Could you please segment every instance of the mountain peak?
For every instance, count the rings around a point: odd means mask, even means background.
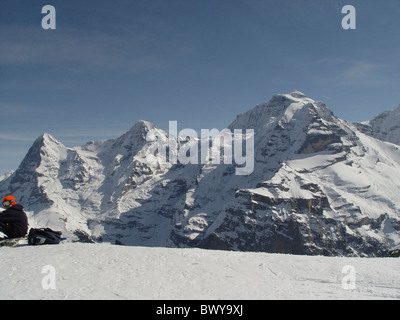
[[[146,141],[146,137],[148,132],[156,127],[155,125],[147,121],[139,120],[134,126],[130,128],[130,130],[125,133],[114,141],[113,146],[116,148],[120,148],[122,147],[133,153],[137,152],[144,144]]]
[[[294,114],[306,106],[311,104],[318,108],[323,107],[325,105],[307,97],[305,94],[297,90],[287,94],[276,94],[267,102],[259,104],[257,106],[243,114],[238,115],[234,122],[228,127],[231,129],[259,129],[280,120],[284,117],[286,122],[291,119]]]
[[[129,137],[129,141],[132,138],[136,140],[138,139],[140,140],[144,139],[145,140],[147,133],[151,130],[155,128],[155,125],[147,121],[143,120],[139,120],[133,127],[119,138],[116,140],[121,140],[119,139],[126,141]]]
[[[312,99],[302,92],[297,90],[293,90],[292,92],[284,94],[277,94],[272,97],[270,101],[272,100],[273,101],[276,99],[280,100],[285,99],[292,101],[298,102],[302,100],[304,100],[308,102],[314,102],[316,101]]]
[[[156,128],[155,127],[155,125],[150,122],[144,120],[140,120],[129,130],[131,131],[135,131],[146,132],[146,133],[152,129]]]
[[[307,98],[307,96],[303,93],[297,90],[292,91],[289,95],[290,95],[295,98]]]
[[[55,138],[50,134],[45,132],[46,133],[42,133],[35,141],[43,145],[54,144],[60,145],[61,143]]]
[[[31,156],[34,154],[38,154],[43,147],[51,149],[55,147],[57,148],[61,146],[63,146],[60,142],[51,135],[47,133],[43,133],[37,138],[28,152],[28,155]]]

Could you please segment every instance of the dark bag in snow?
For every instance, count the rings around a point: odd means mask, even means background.
[[[28,242],[30,245],[34,245],[55,244],[59,244],[61,240],[64,240],[61,238],[62,234],[63,233],[59,231],[55,231],[49,228],[45,228],[37,229],[32,228],[29,232],[28,237]]]

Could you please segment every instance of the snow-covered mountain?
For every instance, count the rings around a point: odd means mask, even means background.
[[[381,113],[372,119],[372,120],[361,123],[356,124],[361,131],[381,140],[391,142],[400,145],[400,104],[398,108],[392,111],[386,111]]]
[[[0,181],[1,181],[7,178],[13,174],[15,172],[12,170],[4,174],[0,174]]]
[[[305,254],[381,256],[388,248],[400,242],[400,201],[398,195],[400,187],[400,146],[371,137],[371,131],[359,130],[360,126],[337,118],[323,103],[312,100],[300,92],[295,91],[289,94],[281,94],[237,117],[227,129],[254,129],[254,167],[250,175],[236,175],[237,164],[185,164],[163,161],[157,154],[173,137],[148,122],[140,121],[118,139],[90,142],[80,147],[68,148],[48,134],[44,134],[36,140],[19,167],[12,175],[0,182],[0,194],[13,193],[30,213],[31,226],[46,226],[62,230],[72,239],[83,241],[104,241],[127,245],[182,247]],[[176,144],[180,147],[202,143],[194,138],[179,138]],[[169,148],[168,157],[177,157],[178,148]],[[149,162],[148,153],[155,154]],[[149,131],[154,138],[147,140]]]

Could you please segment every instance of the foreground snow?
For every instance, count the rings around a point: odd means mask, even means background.
[[[298,256],[273,254],[215,251],[195,249],[178,249],[114,246],[106,244],[77,244],[68,243],[55,246],[0,248],[0,299],[208,299],[379,299],[400,299],[400,265],[398,259],[380,259]],[[55,279],[51,278],[55,270]]]

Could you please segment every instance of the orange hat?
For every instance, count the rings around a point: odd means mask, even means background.
[[[14,205],[17,204],[16,199],[14,196],[10,195],[8,196],[7,196],[3,199],[3,203],[9,201],[10,203],[10,205]]]

